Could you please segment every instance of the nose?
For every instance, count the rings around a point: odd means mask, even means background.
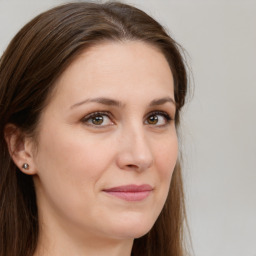
[[[143,128],[135,128],[132,130],[122,132],[124,133],[120,137],[119,141],[118,152],[116,161],[119,168],[125,170],[134,170],[140,172],[149,169],[153,164],[153,156],[149,141],[149,139],[143,130]]]

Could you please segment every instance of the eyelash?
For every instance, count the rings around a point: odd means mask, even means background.
[[[88,123],[89,120],[94,118],[98,116],[104,116],[110,119],[112,123],[115,123],[111,120],[113,120],[113,116],[110,112],[106,111],[101,111],[103,112],[94,112],[84,117],[81,121],[86,124],[94,127],[101,128],[108,126],[110,125],[100,125],[92,124]],[[163,111],[153,111],[148,114],[145,119],[146,120],[151,116],[162,115],[164,118],[166,122],[166,124],[162,125],[147,124],[151,126],[163,127],[169,124],[173,119],[169,114]]]
[[[168,124],[173,120],[170,115],[166,112],[162,111],[155,111],[151,112],[147,115],[146,120],[151,116],[157,115],[161,115],[165,118],[166,124],[157,126],[160,127],[162,127]]]
[[[109,118],[112,122],[113,123],[115,123],[111,120],[113,119],[113,115],[109,112],[107,111],[104,111],[100,112],[94,112],[86,116],[82,119],[82,122],[87,124],[88,125],[93,126],[99,128],[105,127],[103,126],[93,124],[89,124],[88,122],[89,120],[94,118],[98,116],[104,116]]]

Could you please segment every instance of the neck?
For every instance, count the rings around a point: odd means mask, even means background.
[[[101,234],[97,234],[90,232],[86,233],[82,233],[79,229],[74,229],[74,227],[68,226],[63,227],[63,226],[57,224],[57,222],[51,222],[50,225],[45,224],[38,222],[40,223],[40,227],[38,243],[34,256],[68,256],[72,255],[77,256],[83,256],[87,255],[94,256],[103,256],[107,255],[112,256],[130,256],[132,248],[133,243],[133,239],[124,239],[110,238]]]
[[[92,236],[85,239],[81,239],[79,240],[71,236],[73,235],[68,236],[65,234],[59,235],[56,237],[52,237],[43,235],[39,236],[38,245],[34,256],[68,256],[72,255],[77,256],[83,256],[87,255],[94,256],[103,256],[107,255],[112,256],[130,256],[132,248],[133,240],[121,240],[109,239],[101,237]]]

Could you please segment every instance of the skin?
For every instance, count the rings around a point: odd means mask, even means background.
[[[20,166],[25,162],[30,165],[29,170],[21,170],[34,176],[38,205],[40,229],[39,243],[35,255],[75,256],[88,255],[130,255],[134,238],[138,238],[149,231],[163,208],[168,192],[172,174],[177,159],[178,144],[174,120],[168,121],[165,116],[175,117],[173,77],[167,61],[161,52],[153,46],[137,41],[127,41],[125,42],[106,42],[86,50],[70,65],[57,81],[55,90],[50,102],[43,111],[38,127],[37,148],[34,149],[33,141],[27,138],[22,149],[21,157],[16,157],[16,163]],[[129,184],[150,184],[153,189],[147,198],[139,201],[127,201],[108,194],[102,190],[109,188]],[[89,115],[96,112],[105,112],[97,115],[98,119]],[[96,98],[106,98],[114,101],[92,100]],[[153,106],[152,102],[160,99],[166,99]]]

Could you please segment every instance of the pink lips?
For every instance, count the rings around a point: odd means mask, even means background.
[[[150,185],[146,184],[140,185],[136,185],[130,184],[132,185],[120,186],[102,190],[109,194],[117,197],[127,201],[140,201],[148,197],[150,193],[153,189]]]

